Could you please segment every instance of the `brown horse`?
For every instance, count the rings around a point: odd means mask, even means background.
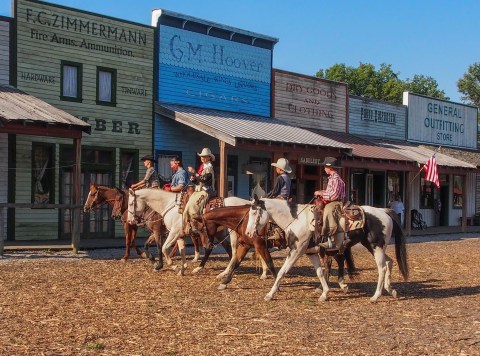
[[[125,255],[121,258],[126,261],[130,256],[130,249],[134,248],[137,254],[141,256],[142,254],[141,250],[135,245],[135,239],[138,229],[138,225],[127,223],[128,194],[127,190],[123,191],[117,188],[113,188],[92,183],[89,188],[89,193],[84,206],[84,212],[89,212],[105,204],[107,204],[113,207],[116,205],[117,209],[112,214],[113,217],[117,216],[119,211],[122,218],[122,224],[125,232],[126,246]],[[146,222],[146,226],[152,233],[146,242],[154,240],[161,249],[162,233],[162,225],[161,216],[151,216],[150,222]],[[154,266],[157,271],[163,267],[163,261],[160,253],[160,261]]]
[[[225,289],[227,285],[231,280],[235,271],[238,267],[251,247],[255,247],[255,252],[259,255],[266,264],[271,272],[276,278],[277,274],[268,248],[273,246],[276,241],[268,239],[265,235],[265,231],[259,235],[247,236],[245,232],[248,221],[248,215],[250,208],[250,204],[245,206],[227,207],[218,208],[207,212],[202,215],[194,218],[201,224],[201,237],[207,259],[213,247],[213,241],[220,227],[226,227],[236,232],[238,236],[236,254],[231,260],[229,265],[223,274],[224,278],[218,289]],[[355,269],[350,247],[341,255],[333,255],[338,264],[338,280],[340,285],[343,285],[344,269],[344,262],[347,263],[348,272],[350,277]],[[321,256],[325,264],[329,270],[330,265],[328,257],[323,250]]]

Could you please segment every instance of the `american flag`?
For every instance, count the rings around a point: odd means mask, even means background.
[[[423,167],[423,168],[425,172],[425,180],[433,182],[437,188],[438,190],[440,187],[439,178],[437,166],[435,156],[435,154],[430,157],[430,158]]]

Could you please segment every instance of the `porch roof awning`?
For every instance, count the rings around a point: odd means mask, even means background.
[[[171,104],[160,103],[156,102],[155,107],[156,113],[179,122],[234,146],[246,141],[285,143],[295,145],[321,147],[351,151],[352,147],[347,144],[339,142],[308,130],[293,126],[274,118],[270,118],[240,113],[229,112]]]
[[[17,127],[22,126],[26,128],[33,125],[42,125],[46,128],[51,127],[60,127],[64,129],[73,129],[80,130],[87,133],[91,132],[91,125],[64,111],[55,107],[36,97],[28,94],[11,86],[0,86],[0,129],[9,125]]]
[[[400,142],[381,140],[375,140],[375,143],[383,147],[403,155],[408,156],[419,164],[425,164],[434,153],[434,149],[430,149],[418,144],[406,142]],[[437,165],[450,168],[457,168],[473,170],[477,170],[477,165],[469,163],[464,161],[442,153],[442,150],[435,155]]]

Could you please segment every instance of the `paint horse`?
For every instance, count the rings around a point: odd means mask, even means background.
[[[89,192],[84,207],[84,212],[90,212],[95,209],[97,209],[106,204],[107,204],[113,207],[121,200],[120,212],[123,217],[122,224],[125,234],[125,241],[126,248],[125,253],[122,259],[127,260],[130,256],[130,249],[133,248],[140,257],[142,254],[141,250],[135,245],[135,238],[139,227],[135,224],[129,224],[126,222],[127,212],[127,206],[128,200],[126,197],[129,191],[124,191],[117,188],[113,188],[102,185],[96,185],[95,183],[91,183],[89,187]],[[156,222],[153,224],[147,224],[150,230],[157,235],[161,236],[162,229],[161,222]]]
[[[226,270],[217,277],[225,277],[219,287],[219,289],[225,289],[228,283],[232,280],[234,272],[239,266],[247,253],[251,247],[255,247],[255,252],[260,256],[263,267],[263,272],[260,278],[267,279],[267,268],[276,278],[277,274],[268,248],[274,247],[278,240],[268,239],[268,226],[259,234],[255,234],[251,236],[246,235],[246,231],[248,220],[248,214],[250,210],[250,204],[248,205],[233,207],[223,207],[208,211],[201,216],[195,216],[196,220],[200,222],[201,230],[206,233],[207,241],[202,240],[206,251],[205,254],[207,257],[212,248],[215,235],[220,227],[226,227],[236,232],[238,237],[237,241],[236,256],[233,256]],[[344,269],[344,262],[346,258],[349,274],[351,275],[354,269],[353,261],[350,248],[348,248],[343,255],[334,256],[339,266],[338,277],[339,283],[342,287]],[[327,257],[324,253],[324,261],[326,262]]]
[[[391,236],[395,235],[395,248],[397,263],[404,279],[408,280],[408,270],[406,246],[406,240],[396,214],[390,209],[385,209],[368,206],[361,206],[365,216],[364,226],[360,229],[352,230],[347,233],[349,247],[361,242],[373,255],[377,264],[378,274],[376,293],[371,297],[370,302],[376,302],[381,295],[383,287],[392,296],[397,297],[397,292],[392,288],[390,279],[393,261],[385,252]],[[270,292],[266,295],[265,300],[271,300],[276,292],[283,277],[300,257],[305,254],[312,234],[310,227],[311,219],[309,207],[304,205],[290,205],[285,201],[277,199],[269,199],[263,198],[259,200],[256,197],[250,208],[246,233],[249,237],[258,234],[271,218],[285,231],[291,250],[279,272]],[[329,288],[321,267],[318,254],[309,254],[308,256],[313,265],[322,285],[322,293],[318,301],[327,301]],[[346,232],[339,232],[334,236],[337,244],[342,242]]]

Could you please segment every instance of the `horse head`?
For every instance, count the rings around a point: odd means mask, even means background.
[[[129,189],[128,208],[127,222],[132,225],[137,224],[139,221],[140,215],[141,213],[144,209],[145,205],[143,201],[143,200],[138,197],[138,193],[133,190],[134,189]]]
[[[111,217],[116,220],[120,219],[122,215],[122,209],[124,197],[124,193],[120,189],[116,188],[115,200],[113,205]]]
[[[254,195],[254,199],[249,210],[248,215],[248,221],[247,226],[245,232],[247,236],[252,237],[256,235],[260,235],[261,231],[265,226],[269,220],[269,217],[265,206],[265,202],[257,197],[257,195]]]
[[[88,212],[90,211],[99,203],[98,200],[99,191],[97,186],[95,183],[91,183],[89,188],[89,192],[84,206],[84,212]]]

